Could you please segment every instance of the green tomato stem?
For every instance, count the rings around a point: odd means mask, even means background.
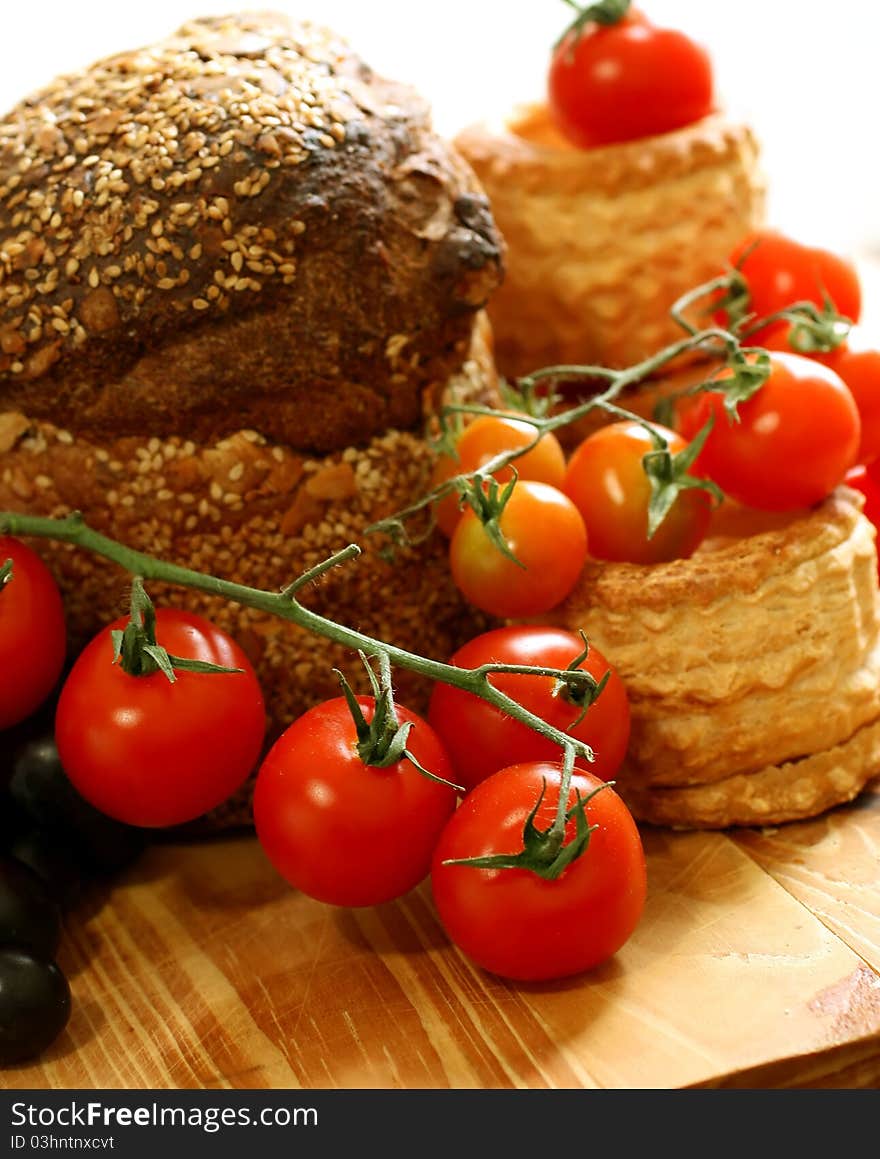
[[[0,511],[0,532],[15,536],[45,538],[75,545],[120,565],[132,575],[197,590],[277,616],[354,651],[377,655],[382,663],[402,667],[435,681],[446,683],[477,696],[511,716],[562,748],[568,746],[588,761],[595,759],[591,748],[533,714],[490,683],[491,673],[523,672],[523,666],[485,665],[470,670],[427,658],[338,623],[301,605],[294,594],[330,569],[360,556],[362,548],[352,543],[307,572],[278,593],[256,589],[155,558],[127,546],[90,528],[77,512],[60,519]],[[578,676],[561,669],[525,667],[527,674],[546,675],[570,684]]]

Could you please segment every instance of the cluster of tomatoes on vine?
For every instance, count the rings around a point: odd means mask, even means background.
[[[621,681],[602,656],[574,633],[539,626],[501,627],[473,639],[451,661],[459,667],[513,666],[492,681],[528,711],[595,751],[595,764],[561,765],[559,746],[472,693],[438,683],[426,718],[394,702],[388,664],[381,653],[372,696],[355,696],[344,679],[341,696],[316,705],[297,719],[264,752],[266,717],[258,676],[234,639],[205,618],[170,607],[154,609],[139,579],[133,580],[131,614],[109,624],[65,667],[65,618],[58,588],[41,557],[20,539],[0,538],[5,578],[0,594],[0,725],[7,737],[48,703],[51,733],[25,745],[14,761],[6,794],[34,820],[52,817],[47,839],[59,849],[84,827],[88,850],[120,844],[121,855],[104,868],[120,868],[145,844],[135,836],[182,825],[221,805],[257,770],[252,808],[256,836],[270,861],[292,886],[320,902],[340,906],[376,905],[401,897],[429,876],[439,918],[451,939],[480,966],[511,979],[546,979],[583,971],[607,959],[628,939],[640,917],[646,894],[645,860],[638,829],[621,799],[605,781],[622,761],[629,735],[629,706]],[[62,1031],[70,1013],[70,989],[56,962],[66,870],[22,848],[18,820],[5,835],[6,852],[0,860],[0,1066],[39,1055]],[[531,669],[589,673],[588,682],[562,681]]]
[[[480,415],[465,423],[451,448],[439,457],[434,478],[436,523],[449,538],[450,568],[460,590],[475,606],[500,617],[535,617],[551,612],[573,592],[588,558],[647,565],[691,557],[708,535],[714,508],[723,500],[763,511],[795,511],[816,505],[843,482],[864,492],[866,514],[875,520],[880,500],[880,351],[860,329],[861,287],[854,265],[842,256],[764,228],[747,237],[731,256],[725,294],[707,292],[707,330],[691,327],[697,364],[686,387],[662,378],[663,360],[637,386],[658,401],[648,414],[624,410],[613,391],[586,403],[553,416],[509,412]],[[593,411],[603,422],[567,452],[554,432],[560,422]],[[724,359],[733,344],[735,369]]]

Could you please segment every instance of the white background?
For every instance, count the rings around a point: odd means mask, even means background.
[[[732,114],[749,118],[762,143],[765,169],[770,180],[770,219],[792,235],[865,256],[880,256],[880,3],[870,0],[645,0],[640,7],[656,23],[685,28],[710,50],[715,66],[719,98]],[[437,127],[448,134],[468,121],[499,116],[514,103],[541,95],[550,45],[567,21],[569,11],[562,0],[269,0],[259,5],[219,0],[126,0],[6,1],[0,18],[4,49],[0,83],[0,109],[5,109],[59,72],[84,66],[100,56],[161,38],[190,16],[249,8],[272,8],[334,26],[378,70],[416,85],[433,103]]]

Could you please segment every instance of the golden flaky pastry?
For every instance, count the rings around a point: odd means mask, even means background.
[[[774,823],[810,816],[850,799],[880,770],[880,608],[874,528],[862,513],[860,495],[842,486],[814,510],[766,516],[726,503],[718,512],[712,535],[692,559],[648,566],[590,561],[577,587],[558,613],[568,628],[582,629],[619,671],[628,689],[632,711],[632,742],[616,785],[639,819],[685,828]]]
[[[764,219],[765,187],[756,140],[749,127],[715,114],[679,131],[627,143],[588,150],[569,145],[552,126],[545,105],[531,105],[517,111],[502,128],[473,124],[456,136],[455,144],[473,166],[489,197],[495,220],[508,246],[506,278],[489,305],[499,368],[511,377],[556,363],[629,366],[682,335],[667,313],[678,296],[722,272],[734,246]]]

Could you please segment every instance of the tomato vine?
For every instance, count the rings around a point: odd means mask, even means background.
[[[370,534],[384,534],[393,543],[412,542],[405,524],[418,513],[431,512],[441,499],[454,494],[487,522],[499,521],[498,504],[486,501],[498,488],[496,473],[514,467],[505,495],[516,486],[515,461],[533,450],[544,437],[595,412],[637,423],[651,436],[651,448],[641,463],[651,483],[649,532],[663,524],[679,489],[706,488],[723,497],[711,483],[689,474],[694,455],[672,456],[668,441],[654,423],[622,406],[618,400],[625,389],[639,385],[687,355],[699,355],[714,362],[704,380],[686,391],[720,394],[727,412],[736,416],[738,405],[752,398],[771,375],[771,360],[765,348],[746,346],[740,332],[749,322],[748,315],[727,329],[717,325],[698,329],[684,314],[703,299],[716,309],[719,297],[740,287],[741,274],[735,269],[684,295],[672,308],[672,315],[686,332],[683,337],[631,367],[619,370],[601,366],[561,365],[539,368],[507,389],[507,401],[519,400],[515,412],[485,406],[452,404],[442,409],[434,436],[448,444],[449,427],[469,416],[506,414],[530,424],[534,435],[477,467],[444,480],[400,512],[367,528]],[[578,667],[558,668],[489,662],[469,669],[419,655],[335,621],[302,605],[298,593],[331,569],[353,562],[363,549],[353,542],[296,578],[280,591],[265,591],[197,571],[136,550],[91,528],[77,512],[58,518],[0,511],[0,532],[17,537],[44,537],[69,543],[116,563],[131,574],[136,598],[144,581],[158,581],[193,589],[274,615],[368,657],[377,657],[384,673],[397,665],[480,698],[559,747],[564,761],[557,818],[552,830],[554,842],[570,818],[565,810],[574,759],[594,760],[592,748],[563,728],[555,727],[505,693],[489,680],[493,674],[549,676],[576,698],[595,694],[595,678]],[[557,387],[565,381],[602,382],[601,391],[576,405],[558,410]],[[828,327],[827,311],[820,313],[812,302],[787,306],[784,319],[794,325]]]

